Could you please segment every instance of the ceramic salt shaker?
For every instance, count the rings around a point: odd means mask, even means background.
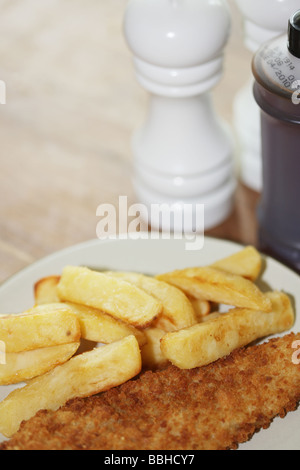
[[[151,205],[160,204],[174,212],[173,219],[162,218],[152,214],[151,226],[158,229],[180,231],[183,225],[180,214],[188,216],[190,229],[194,231],[203,227],[197,227],[196,212],[198,206],[204,205],[205,229],[209,229],[223,222],[231,212],[236,184],[233,167],[233,139],[227,126],[216,113],[212,100],[211,91],[220,81],[223,71],[223,53],[231,31],[231,21],[230,12],[226,1],[194,0],[130,0],[126,11],[124,23],[125,37],[134,57],[134,65],[138,81],[150,95],[149,107],[145,123],[135,134],[133,140],[134,172],[134,186],[139,200],[148,207],[151,214]]]

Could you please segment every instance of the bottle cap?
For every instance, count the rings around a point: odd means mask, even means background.
[[[288,47],[289,50],[292,55],[298,58],[300,58],[300,10],[299,10],[290,18],[289,23],[288,43]]]

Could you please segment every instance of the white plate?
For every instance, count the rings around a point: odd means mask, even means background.
[[[201,251],[187,251],[185,240],[165,240],[161,239],[154,240],[150,238],[146,240],[142,239],[112,240],[103,241],[95,240],[78,245],[54,254],[30,266],[7,281],[0,288],[0,313],[11,313],[20,312],[31,307],[34,301],[33,296],[33,286],[36,281],[47,275],[60,274],[65,265],[83,265],[103,269],[109,269],[132,270],[148,274],[154,274],[199,265],[206,265],[239,251],[241,246],[230,242],[213,239],[206,237],[204,247]],[[269,429],[256,434],[250,442],[240,446],[240,450],[300,450],[300,435],[299,430],[300,408],[297,412],[291,413],[283,420],[277,418]],[[268,257],[263,279],[272,290],[283,290],[294,297],[296,308],[300,303],[300,277],[290,270]],[[15,386],[0,387],[0,401],[4,398]],[[293,331],[300,332],[300,320],[298,315]],[[0,434],[0,443],[4,438]]]

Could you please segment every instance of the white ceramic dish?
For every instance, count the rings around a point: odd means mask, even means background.
[[[103,269],[109,269],[132,270],[148,274],[154,274],[182,268],[208,264],[234,253],[241,249],[240,245],[229,242],[205,237],[204,248],[200,251],[186,251],[186,240],[165,240],[161,239],[154,240],[150,239],[109,240],[105,241],[94,240],[70,248],[54,254],[30,266],[11,278],[0,287],[0,313],[17,313],[29,308],[33,305],[33,286],[37,280],[48,275],[60,274],[65,265],[83,265]],[[268,430],[262,431],[255,435],[251,441],[240,446],[240,450],[300,450],[300,435],[299,430],[300,410],[291,413],[283,420],[277,418]],[[273,290],[282,290],[293,296],[296,308],[300,305],[300,277],[290,270],[272,259],[268,258],[262,280]],[[17,386],[0,387],[0,401],[6,396]],[[300,333],[300,318],[298,314],[293,330]],[[4,438],[0,434],[0,443]]]

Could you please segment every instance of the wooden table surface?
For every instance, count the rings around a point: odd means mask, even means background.
[[[136,82],[131,57],[122,34],[122,20],[127,0],[49,0],[41,2],[34,0],[0,0],[0,79],[5,81],[7,86],[7,104],[0,106],[1,171],[0,230],[0,282],[34,261],[65,247],[96,237],[97,207],[104,202],[118,206],[119,195],[127,195],[130,204],[136,201],[131,182],[131,135],[143,120],[147,107],[148,95]],[[243,45],[242,20],[231,0],[233,31],[226,52],[224,77],[213,93],[216,109],[231,124],[234,96],[251,75],[251,55]],[[208,234],[248,244],[256,244],[256,220],[255,211],[259,196],[240,184],[237,192],[234,212],[224,224]]]

